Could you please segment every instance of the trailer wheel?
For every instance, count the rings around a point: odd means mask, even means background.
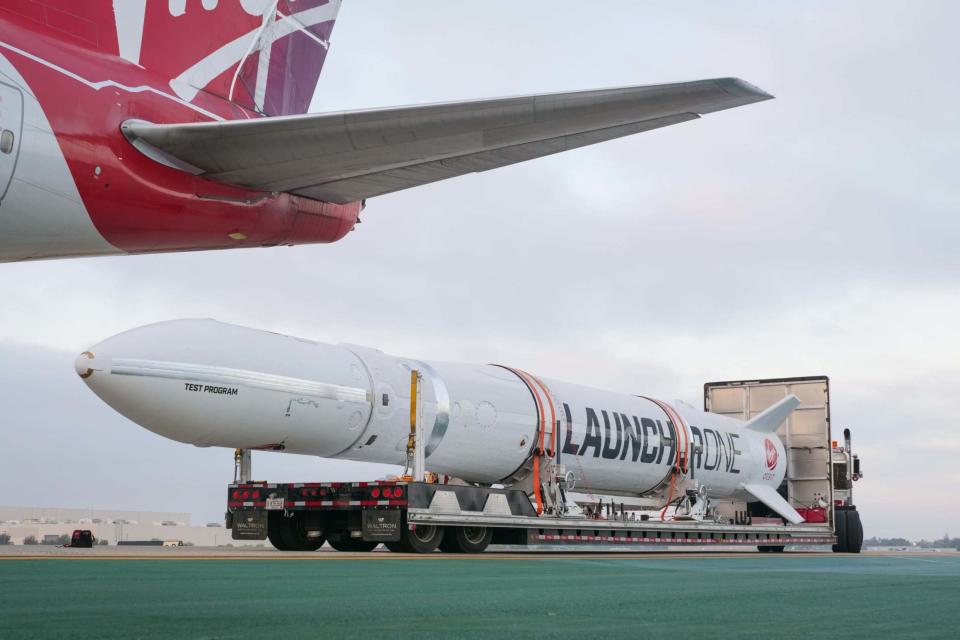
[[[293,550],[287,545],[286,527],[283,521],[283,514],[278,512],[270,512],[268,515],[268,539],[275,549],[282,551],[288,551]]]
[[[328,541],[331,547],[337,551],[346,552],[369,552],[374,550],[380,544],[377,542],[367,541],[360,539],[349,538],[349,532],[340,532],[338,539],[334,540],[332,536]]]
[[[847,517],[848,511],[843,509],[835,509],[834,514],[834,531],[838,542],[832,546],[832,551],[840,553],[844,553],[848,552],[847,526],[848,522]]]
[[[290,551],[291,549],[287,547],[285,537],[280,533],[279,529],[275,529],[274,527],[268,527],[268,539],[274,548],[279,551]]]
[[[440,545],[441,551],[455,553],[482,553],[489,545],[493,536],[493,530],[487,527],[447,527]]]
[[[444,528],[434,525],[417,525],[412,529],[404,527],[401,535],[400,546],[402,551],[410,553],[430,553],[436,550],[443,538],[444,532]]]
[[[846,515],[846,541],[847,547],[846,551],[850,553],[860,553],[863,541],[863,529],[861,520],[858,511],[854,510],[844,511]]]
[[[277,550],[284,551],[314,551],[320,548],[325,542],[324,536],[309,538],[303,524],[303,519],[297,514],[289,518],[285,518],[283,512],[269,512],[268,519],[268,539]]]

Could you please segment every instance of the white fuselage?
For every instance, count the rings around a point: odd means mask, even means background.
[[[411,369],[423,372],[422,398],[427,470],[479,483],[500,483],[515,478],[534,453],[542,411],[546,417],[546,448],[550,450],[550,403],[557,422],[556,454],[564,468],[575,476],[578,490],[639,495],[661,494],[677,457],[677,447],[688,443],[692,476],[716,498],[738,495],[743,484],[779,486],[785,471],[785,456],[779,438],[745,429],[744,422],[681,405],[672,407],[659,401],[552,380],[541,380],[552,401],[539,408],[534,394],[517,372],[500,366],[430,362],[390,356],[376,350],[348,345],[331,345],[205,320],[177,320],[134,329],[97,344],[77,360],[77,371],[102,399],[135,422],[165,437],[199,446],[276,449],[294,453],[403,465],[409,431]],[[681,420],[671,420],[667,411],[676,411]]]
[[[21,75],[0,49],[0,129],[11,132],[13,147],[6,153],[0,152],[0,262],[55,256],[116,254],[122,252],[107,242],[95,227],[84,205],[57,139],[40,103]]]

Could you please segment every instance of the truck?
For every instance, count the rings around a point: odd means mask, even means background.
[[[800,403],[776,431],[787,459],[787,470],[777,492],[803,519],[793,524],[761,501],[723,502],[712,507],[704,489],[689,489],[664,503],[639,496],[578,494],[571,474],[565,472],[559,449],[544,459],[543,477],[556,477],[562,501],[545,510],[527,489],[468,482],[415,469],[413,474],[366,482],[325,482],[275,483],[251,480],[250,450],[237,450],[234,482],[227,487],[226,525],[236,540],[268,540],[279,551],[314,551],[327,543],[337,551],[370,552],[382,544],[392,552],[429,553],[437,550],[454,553],[480,553],[491,545],[554,546],[613,548],[755,549],[761,552],[782,552],[789,547],[830,547],[836,553],[859,553],[863,543],[863,526],[852,495],[854,483],[862,477],[859,456],[852,451],[850,429],[842,429],[842,440],[835,440],[830,415],[830,381],[824,376],[709,382],[703,388],[703,410],[748,421],[793,394]],[[411,457],[422,466],[424,439],[417,423],[419,394],[411,393]],[[702,448],[693,442],[693,456],[702,453]],[[558,419],[552,431],[562,429]]]

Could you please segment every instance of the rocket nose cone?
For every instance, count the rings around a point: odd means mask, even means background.
[[[85,380],[91,376],[97,368],[96,360],[94,354],[89,351],[84,351],[75,359],[75,370],[79,377]]]
[[[77,356],[73,367],[88,389],[109,406],[133,422],[165,437],[194,444],[203,440],[211,408],[201,406],[184,390],[201,387],[193,378],[203,374],[205,362],[204,354],[191,355],[190,348],[199,352],[216,337],[213,326],[199,332],[206,324],[186,321],[161,323],[132,329],[104,339]]]
[[[174,320],[129,330],[94,345],[76,360],[75,369],[91,391],[115,410],[142,427],[169,439],[198,446],[220,446],[234,448],[281,448],[295,452],[330,454],[346,450],[358,439],[370,416],[372,392],[361,361],[347,349],[207,320]]]

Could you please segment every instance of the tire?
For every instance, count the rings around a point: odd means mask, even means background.
[[[852,553],[860,553],[863,541],[863,532],[862,523],[858,511],[854,510],[846,511],[846,530],[847,552]]]
[[[279,551],[290,551],[291,549],[287,546],[285,538],[277,527],[272,526],[268,526],[268,540],[275,549]]]
[[[378,542],[366,541],[359,539],[349,537],[349,532],[341,532],[336,541],[332,536],[328,541],[331,547],[337,551],[346,552],[369,552],[374,550],[379,544]]]
[[[833,545],[832,550],[839,553],[848,553],[847,530],[847,517],[848,511],[837,509],[834,512],[834,522],[835,534],[837,539],[837,543]]]
[[[303,519],[297,514],[287,519],[282,512],[270,512],[268,516],[268,539],[277,550],[284,551],[314,551],[320,548],[325,542],[324,536],[314,537],[308,537],[303,525]]]
[[[283,520],[283,514],[278,512],[270,512],[268,515],[268,539],[275,549],[282,551],[290,551],[285,534],[285,526]]]
[[[403,552],[412,553],[431,553],[437,549],[444,536],[444,528],[434,525],[418,525],[413,529],[403,526],[401,535],[400,546]]]
[[[482,553],[489,545],[493,536],[493,529],[486,527],[447,527],[440,545],[441,551],[453,553]]]

